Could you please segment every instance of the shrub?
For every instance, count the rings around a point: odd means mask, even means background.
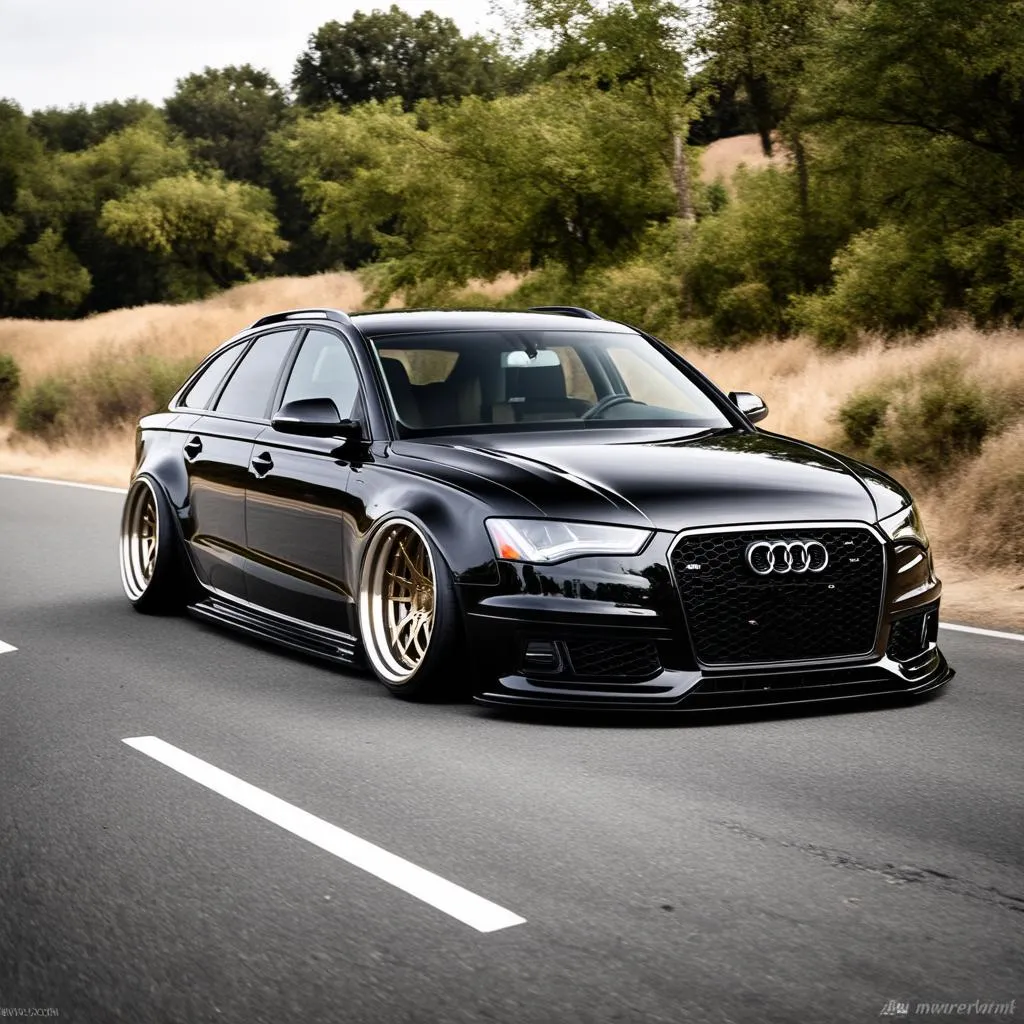
[[[791,312],[794,323],[807,331],[826,347],[839,347],[854,341],[860,331],[875,331],[888,335],[907,330],[919,331],[936,325],[942,312],[944,297],[938,274],[939,255],[893,224],[858,234],[833,260],[835,283],[829,291],[793,298]]]
[[[15,407],[16,426],[19,431],[53,441],[67,432],[68,424],[68,413],[71,397],[71,392],[67,380],[56,376],[42,380],[21,394]]]
[[[1007,409],[1002,396],[985,390],[966,376],[963,364],[959,360],[942,358],[916,375],[894,381],[888,385],[854,395],[841,409],[838,416],[847,448],[883,465],[912,467],[932,476],[941,475],[961,462],[963,458],[977,453],[986,437],[996,431],[1006,419]]]
[[[134,423],[142,416],[164,406],[194,365],[192,360],[169,360],[141,353],[98,356],[77,370],[42,380],[22,395],[17,405],[16,426],[19,431],[51,441],[72,434],[85,437],[100,433],[110,428]]]
[[[746,343],[764,335],[778,334],[783,325],[779,309],[768,286],[758,280],[737,285],[722,292],[718,297],[711,320],[715,337],[735,343]]]
[[[883,424],[889,405],[889,398],[887,394],[876,391],[868,391],[854,395],[840,410],[838,416],[847,443],[856,450],[868,450],[875,434]]]
[[[0,416],[5,415],[14,406],[20,384],[20,369],[12,356],[4,353],[0,353]]]
[[[974,566],[1010,567],[1024,570],[1024,421],[1002,433],[986,440],[978,457],[967,463],[943,497],[940,519],[942,543],[961,557],[968,558]]]

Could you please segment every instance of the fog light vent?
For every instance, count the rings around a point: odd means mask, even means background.
[[[528,672],[538,672],[551,673],[559,671],[562,665],[561,658],[555,642],[544,640],[533,640],[527,642],[523,657],[524,670]]]

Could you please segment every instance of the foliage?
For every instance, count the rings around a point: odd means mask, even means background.
[[[105,203],[100,219],[100,226],[111,239],[170,259],[170,294],[180,298],[196,298],[247,276],[253,266],[270,261],[285,245],[279,238],[269,193],[251,184],[229,181],[218,175],[202,177],[192,172],[173,177],[165,177]]]
[[[14,358],[6,353],[0,353],[0,416],[6,415],[14,405],[20,385],[21,377],[20,369]]]
[[[774,144],[773,133],[790,118],[800,94],[805,62],[833,5],[829,0],[706,0],[697,40],[697,48],[708,60],[707,71],[719,82],[742,89],[749,104],[764,152],[771,156]]]
[[[149,101],[133,98],[124,101],[118,100],[97,104],[90,109],[82,105],[65,108],[52,107],[32,112],[30,120],[32,131],[52,151],[77,152],[95,145],[111,135],[140,122],[152,120],[157,111]]]
[[[15,407],[15,420],[17,429],[21,432],[49,440],[54,440],[63,435],[67,428],[67,413],[70,397],[70,390],[66,378],[52,377],[43,379],[21,393]]]
[[[271,133],[282,125],[288,108],[288,100],[280,85],[266,72],[246,64],[218,69],[209,68],[179,80],[174,95],[167,100],[164,108],[169,123],[186,137],[197,156],[221,169],[229,178],[266,183],[263,149]]]
[[[16,405],[16,428],[22,433],[52,442],[71,435],[88,437],[119,426],[134,424],[142,416],[164,407],[195,365],[193,359],[168,360],[139,351],[115,355],[106,354],[95,357],[81,368],[44,378],[23,392]]]
[[[887,467],[911,467],[932,476],[944,475],[966,457],[976,455],[986,437],[995,432],[1005,423],[1008,411],[1002,395],[984,389],[967,375],[964,365],[956,359],[942,358],[917,374],[895,380],[851,397],[838,414],[846,445],[854,452]]]
[[[387,11],[375,10],[368,14],[357,11],[348,23],[327,22],[310,37],[307,50],[298,58],[292,83],[300,103],[316,107],[333,103],[346,108],[370,101],[385,101],[397,97],[408,111],[420,100],[456,100],[469,95],[493,96],[499,91],[504,61],[494,46],[478,35],[463,37],[455,22],[428,11],[414,17],[393,4]]]

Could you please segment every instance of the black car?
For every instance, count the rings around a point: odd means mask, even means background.
[[[366,664],[396,696],[425,698],[461,690],[486,704],[691,709],[929,691],[953,676],[937,645],[939,590],[923,525],[908,492],[889,476],[841,455],[754,427],[768,412],[755,394],[722,392],[670,348],[641,331],[570,306],[520,312],[404,311],[348,315],[333,309],[292,310],[264,317],[209,355],[161,413],[143,418],[121,527],[120,560],[125,593],[140,612],[188,608],[193,614],[344,664]]]

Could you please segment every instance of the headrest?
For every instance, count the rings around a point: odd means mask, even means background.
[[[412,386],[405,366],[400,360],[389,357],[382,357],[380,360],[388,386],[394,393],[400,390],[404,392]]]
[[[542,400],[567,399],[567,393],[564,372],[561,365],[509,368],[507,381],[508,399]]]

